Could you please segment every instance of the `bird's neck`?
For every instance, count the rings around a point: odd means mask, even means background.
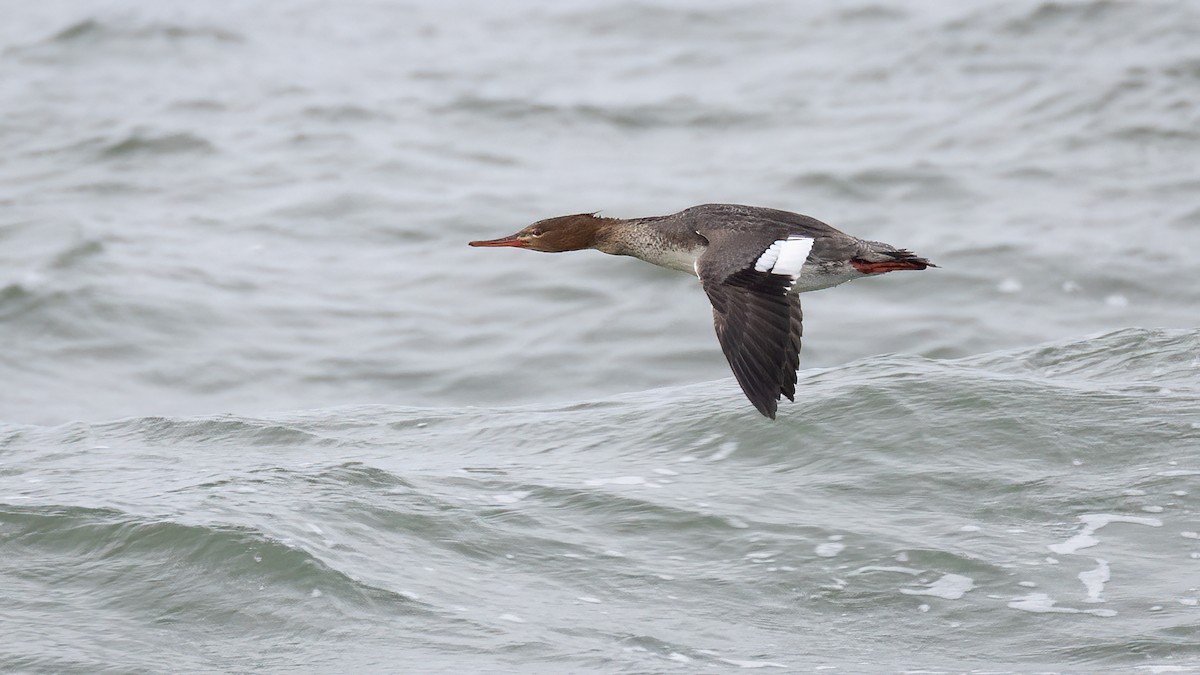
[[[627,251],[630,238],[630,226],[637,221],[617,218],[607,218],[599,224],[595,232],[593,248],[612,255],[628,255]]]
[[[596,232],[594,248],[609,254],[618,255],[637,256],[639,252],[649,246],[660,247],[665,244],[664,233],[654,225],[662,218],[650,218],[630,219],[608,218],[599,226]]]
[[[651,217],[638,219],[612,219],[597,230],[594,248],[609,254],[631,256],[664,267],[694,274],[695,259],[703,250],[703,240],[693,232],[691,238],[682,232],[677,234],[668,217]]]

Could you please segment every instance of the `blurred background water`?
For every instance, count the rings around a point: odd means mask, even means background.
[[[7,672],[722,672],[754,667],[793,672],[1200,672],[1200,67],[1200,5],[1171,1],[792,2],[709,0],[438,2],[8,0],[0,4],[0,670]],[[465,247],[548,216],[587,211],[632,218],[723,200],[802,211],[853,234],[910,248],[944,266],[808,294],[799,394],[771,424],[742,399],[715,341],[707,301],[692,277],[593,252],[553,256]]]

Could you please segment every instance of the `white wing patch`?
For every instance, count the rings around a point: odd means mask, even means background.
[[[792,236],[785,239],[777,240],[768,247],[755,263],[755,271],[791,276],[795,280],[800,274],[803,266],[812,248],[814,240],[808,237]]]
[[[759,272],[770,272],[774,266],[779,256],[781,245],[787,240],[780,240],[775,242],[765,250],[755,264],[755,270]]]

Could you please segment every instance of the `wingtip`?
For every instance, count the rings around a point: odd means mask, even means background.
[[[769,399],[761,403],[755,402],[755,406],[762,415],[772,420],[776,420],[777,408],[777,401]]]

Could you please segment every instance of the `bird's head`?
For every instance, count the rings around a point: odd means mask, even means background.
[[[515,247],[544,252],[562,252],[592,248],[596,245],[598,231],[607,224],[615,220],[586,213],[557,217],[538,221],[526,227],[515,234],[497,239],[468,242],[470,246],[489,247]]]

